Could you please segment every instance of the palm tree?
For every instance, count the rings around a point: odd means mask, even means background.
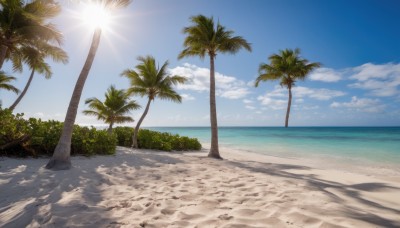
[[[60,5],[52,0],[36,0],[32,1],[14,0],[2,0],[0,2],[2,10],[0,12],[0,70],[2,67],[5,59],[12,59],[14,53],[17,52],[20,47],[25,45],[33,40],[38,40],[42,39],[61,44],[62,42],[62,34],[57,30],[53,24],[45,22],[50,18],[57,16],[61,10]]]
[[[68,57],[66,53],[61,48],[51,45],[45,41],[39,40],[35,42],[35,46],[25,46],[21,48],[22,58],[23,59],[17,60],[19,65],[23,61],[30,67],[31,73],[29,78],[22,92],[18,97],[14,103],[9,107],[10,110],[14,110],[26,93],[33,79],[35,71],[44,75],[46,79],[50,78],[52,75],[51,67],[45,62],[45,58],[50,57],[55,61],[64,63],[64,64],[68,62]],[[18,55],[14,55],[14,59],[17,59]]]
[[[292,97],[292,92],[291,90],[297,80],[305,80],[307,75],[313,70],[321,66],[319,62],[311,63],[306,59],[300,57],[300,49],[296,48],[295,50],[287,49],[279,51],[279,54],[272,54],[269,58],[270,64],[261,63],[259,67],[259,75],[255,82],[255,87],[259,86],[260,81],[276,80],[280,80],[280,85],[284,86],[288,89],[289,93],[289,97],[288,102],[285,123],[285,127],[288,127],[288,124],[290,112]]]
[[[79,76],[74,89],[68,108],[65,119],[61,136],[52,157],[46,166],[47,169],[60,170],[68,169],[71,167],[70,156],[71,142],[73,127],[76,119],[77,111],[83,88],[91,67],[100,41],[101,33],[101,28],[97,27],[94,32],[90,49],[84,65]],[[109,11],[125,7],[130,4],[130,0],[100,0],[96,2],[100,2],[102,7]]]
[[[180,95],[171,87],[180,83],[185,83],[187,79],[185,77],[177,76],[176,75],[172,76],[167,74],[168,60],[160,67],[156,66],[156,60],[151,56],[147,56],[145,57],[139,57],[137,58],[140,63],[136,67],[136,71],[129,69],[123,71],[121,75],[127,77],[130,81],[131,86],[126,92],[131,95],[136,94],[142,97],[147,96],[148,100],[145,110],[138,122],[134,130],[134,133],[132,139],[133,142],[132,147],[134,148],[138,148],[137,138],[140,126],[143,121],[149,110],[150,104],[155,98],[159,98],[163,100],[168,100],[180,103],[182,99]]]
[[[103,120],[104,122],[109,124],[108,133],[111,134],[113,125],[117,123],[133,122],[134,120],[129,116],[126,115],[132,110],[136,110],[142,107],[135,102],[137,101],[130,101],[128,96],[124,90],[117,90],[114,86],[110,86],[105,94],[106,100],[103,102],[94,97],[92,98],[86,99],[85,104],[89,104],[89,110],[84,110],[83,113],[89,115],[96,116],[98,120]]]
[[[13,85],[9,84],[10,82],[16,79],[15,77],[4,74],[6,73],[2,71],[0,71],[0,89],[2,89],[6,90],[11,91],[18,94],[19,92],[19,90],[15,87]]]
[[[190,19],[193,25],[183,29],[183,33],[188,34],[184,41],[184,45],[185,49],[179,54],[178,58],[181,59],[188,56],[199,56],[202,60],[207,54],[210,58],[210,109],[211,131],[212,136],[211,141],[211,148],[208,156],[211,157],[221,159],[219,152],[218,141],[218,133],[217,116],[215,94],[215,70],[214,63],[217,53],[227,53],[234,54],[243,48],[251,52],[251,45],[243,38],[239,36],[233,36],[233,30],[228,30],[218,22],[216,27],[215,27],[213,18],[208,18],[202,15],[190,17]]]

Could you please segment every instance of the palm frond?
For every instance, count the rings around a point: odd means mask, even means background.
[[[19,92],[19,90],[15,87],[13,85],[9,84],[10,82],[16,80],[16,78],[12,76],[6,75],[4,71],[0,71],[0,89],[4,89],[10,91],[11,91],[18,94]]]

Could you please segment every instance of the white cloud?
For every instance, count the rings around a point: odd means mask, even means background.
[[[372,113],[376,113],[383,112],[383,111],[386,106],[383,103],[382,105],[378,99],[360,98],[355,97],[357,96],[353,96],[350,102],[345,102],[339,103],[341,102],[333,102],[330,106],[330,107],[335,108],[347,108],[353,110],[359,111]]]
[[[305,103],[303,98],[309,98],[319,100],[329,100],[336,97],[345,96],[343,95],[347,94],[341,91],[325,89],[326,88],[319,89],[304,87],[294,87],[292,90],[293,94],[293,98],[295,98],[294,103]],[[273,91],[269,92],[262,96],[258,96],[257,101],[258,99],[261,103],[263,105],[274,110],[278,110],[285,109],[287,106],[288,98],[288,94],[287,89],[276,85]],[[319,107],[308,108],[311,109],[316,109]]]
[[[340,91],[336,90],[324,89],[326,88],[319,89],[304,87],[298,86],[300,87],[295,87],[292,89],[293,97],[300,102],[304,102],[304,97],[307,97],[319,100],[328,100],[337,97],[343,96],[347,93]],[[274,98],[286,98],[288,97],[288,93],[287,89],[280,86],[275,86],[275,88],[273,91],[266,93],[265,97]]]
[[[262,105],[268,106],[270,108],[274,110],[278,110],[285,109],[287,105],[287,101],[286,100],[276,99],[269,97],[267,93],[266,95],[262,96],[260,96],[256,99],[260,101]]]
[[[187,63],[183,64],[183,66],[180,66],[170,69],[170,73],[175,75],[186,76],[190,81],[183,85],[178,85],[177,88],[181,90],[192,90],[200,92],[205,91],[209,91],[209,83],[210,85],[209,75],[210,73],[208,68],[203,68]],[[222,97],[229,99],[238,99],[243,98],[250,93],[249,89],[247,87],[245,82],[238,79],[232,76],[228,76],[217,72],[215,72],[216,84],[216,95]]]
[[[341,92],[343,91],[325,89],[325,88],[320,89],[316,89],[305,87],[296,87],[292,89],[294,96],[301,98],[303,97],[307,97],[319,100],[329,100],[335,97],[338,97],[343,96],[347,93]]]
[[[45,116],[43,112],[37,112],[36,114],[35,112],[33,116],[37,117],[42,118]]]
[[[184,99],[182,100],[190,101],[191,100],[195,100],[195,97],[191,96],[193,95],[187,94],[181,94],[180,96]]]
[[[387,64],[376,65],[371,63],[368,63],[352,69],[352,74],[349,78],[358,81],[354,83],[349,85],[349,87],[363,89],[371,91],[369,94],[373,96],[384,97],[394,96],[399,94],[398,86],[400,85],[400,64],[387,63]]]
[[[249,99],[243,99],[243,103],[247,104],[251,104],[255,102],[254,101]]]
[[[310,74],[309,78],[314,81],[332,82],[336,82],[342,79],[342,73],[341,73],[330,68],[318,68]]]
[[[355,79],[361,81],[366,81],[372,79],[386,79],[392,76],[399,77],[400,75],[400,64],[386,63],[388,64],[376,65],[371,63],[367,63],[357,67],[353,68],[353,71],[356,73],[349,78]]]
[[[250,105],[246,105],[245,108],[248,109],[252,110],[257,109],[255,107]]]
[[[247,88],[236,88],[238,89],[230,90],[217,90],[217,93],[215,93],[219,96],[230,99],[239,99],[244,97],[248,94],[250,93]]]

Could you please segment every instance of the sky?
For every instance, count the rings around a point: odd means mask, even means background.
[[[254,84],[260,63],[268,63],[268,56],[287,48],[300,48],[302,57],[312,62],[320,62],[322,67],[308,75],[307,80],[297,82],[293,92],[293,99],[289,125],[294,126],[400,126],[400,13],[400,0],[302,0],[201,0],[135,0],[126,8],[114,12],[110,29],[103,29],[100,45],[81,97],[76,123],[88,125],[102,125],[95,117],[82,115],[82,111],[87,108],[84,103],[85,98],[96,97],[104,101],[104,93],[111,84],[120,89],[127,89],[130,81],[120,76],[121,72],[136,67],[138,56],[153,55],[160,65],[169,60],[169,73],[187,77],[190,82],[175,89],[184,97],[181,104],[166,101],[156,100],[151,104],[149,113],[141,126],[209,126],[209,60],[194,57],[178,60],[177,56],[183,48],[184,35],[181,30],[190,24],[189,17],[200,14],[211,17],[252,44],[252,53],[243,50],[234,55],[219,54],[216,59],[217,114],[219,126],[283,126],[285,117],[288,95],[287,89],[280,87],[278,81],[263,82],[255,89]],[[27,93],[14,112],[25,113],[25,117],[34,117],[46,120],[53,119],[63,121],[76,81],[87,55],[94,29],[84,24],[80,16],[82,5],[72,1],[61,2],[63,12],[52,21],[64,35],[64,43],[62,47],[69,55],[69,63],[65,65],[49,61],[54,73],[51,79],[45,79],[43,75],[36,75]],[[12,72],[11,64],[6,63],[2,69],[18,78],[14,85],[22,90],[30,73],[29,68],[25,67],[23,73]],[[1,89],[0,96],[4,107],[8,107],[16,98],[15,94]],[[143,109],[131,112],[134,119],[138,120],[142,113]],[[131,97],[144,107],[147,98]]]

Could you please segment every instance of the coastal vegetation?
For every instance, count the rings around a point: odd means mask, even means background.
[[[158,98],[163,100],[167,100],[180,103],[182,100],[181,96],[174,90],[172,86],[184,83],[186,82],[186,78],[178,75],[171,75],[167,74],[168,60],[160,67],[157,66],[155,59],[151,56],[141,57],[136,58],[140,63],[136,66],[136,70],[128,69],[123,71],[121,75],[127,77],[130,81],[130,88],[127,89],[127,93],[131,95],[138,95],[142,97],[147,97],[148,99],[144,112],[137,123],[132,138],[132,148],[139,148],[138,141],[137,139],[140,127],[149,110],[151,102]]]
[[[138,148],[155,149],[155,150],[172,151],[200,150],[202,147],[199,141],[195,138],[191,138],[183,136],[179,136],[178,134],[172,134],[164,132],[159,132],[146,129],[140,129],[138,133]],[[132,144],[132,137],[134,129],[130,127],[116,127],[113,132],[117,138],[117,143],[119,146],[130,147]]]
[[[312,71],[320,66],[321,64],[317,62],[311,63],[306,59],[302,58],[300,55],[300,50],[298,48],[294,50],[290,49],[280,50],[278,54],[272,54],[268,59],[270,60],[270,64],[265,63],[261,63],[259,67],[259,75],[255,82],[255,87],[257,87],[261,81],[269,81],[280,80],[280,85],[287,88],[289,93],[288,102],[285,121],[285,127],[288,127],[289,118],[292,100],[292,89],[295,85],[296,81],[301,80],[305,80],[307,75]]]
[[[98,120],[101,120],[108,124],[109,124],[108,133],[111,134],[112,130],[114,124],[120,124],[128,122],[134,122],[133,118],[129,115],[131,110],[136,110],[142,107],[133,100],[129,100],[129,97],[125,90],[117,90],[114,86],[110,86],[105,94],[105,101],[103,102],[98,99],[94,97],[92,98],[86,99],[85,104],[88,104],[89,109],[82,112],[86,115],[96,116]]]
[[[56,146],[62,131],[63,123],[58,121],[44,121],[34,118],[24,119],[22,114],[12,114],[11,109],[0,109],[0,156],[16,156],[20,157],[33,156],[51,156]],[[132,136],[134,129],[129,127],[116,127],[111,135],[107,130],[100,130],[93,127],[86,127],[74,125],[71,141],[71,155],[81,155],[85,156],[100,155],[110,155],[114,154],[117,146],[122,146],[129,147],[132,143]],[[138,136],[139,148],[144,149],[153,149],[166,151],[201,150],[201,145],[197,139],[153,131],[145,129],[140,129]]]
[[[190,18],[192,25],[184,28],[183,32],[186,36],[184,43],[184,50],[179,54],[178,58],[180,59],[191,56],[198,56],[203,60],[207,54],[210,60],[210,111],[211,133],[211,147],[208,156],[214,158],[221,159],[218,143],[218,132],[217,115],[215,93],[215,59],[218,53],[227,53],[234,54],[243,48],[251,52],[251,45],[245,39],[240,36],[233,36],[234,31],[228,30],[218,22],[216,26],[215,25],[213,17],[207,17],[202,15],[198,15]]]

